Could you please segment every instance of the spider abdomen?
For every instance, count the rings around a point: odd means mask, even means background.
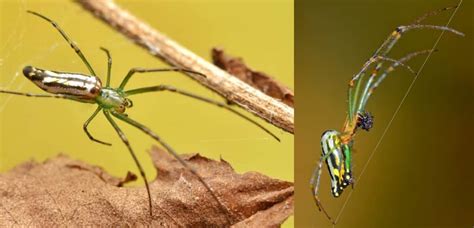
[[[96,97],[99,96],[102,85],[100,80],[97,76],[86,75],[75,73],[58,72],[54,71],[45,70],[37,68],[30,66],[26,66],[23,70],[23,74],[30,80],[43,90],[50,93],[68,95],[77,98],[81,100],[90,100],[92,103]]]
[[[326,157],[325,160],[331,179],[331,192],[334,197],[339,197],[347,186],[352,183],[352,176],[350,160],[350,153],[348,153],[347,148],[342,143],[340,137],[340,133],[334,130],[329,130],[324,132],[321,138],[322,156]]]

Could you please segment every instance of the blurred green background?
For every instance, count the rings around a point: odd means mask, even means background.
[[[264,1],[203,1],[181,0],[177,1],[117,1],[121,6],[199,55],[210,60],[210,49],[215,46],[223,47],[229,54],[242,57],[252,68],[268,73],[287,86],[293,89],[293,10],[293,0]],[[0,87],[11,90],[43,93],[35,85],[27,80],[20,72],[26,64],[52,70],[87,73],[87,69],[69,46],[51,25],[40,19],[24,12],[28,9],[39,12],[57,21],[73,40],[77,42],[96,71],[104,81],[106,72],[106,56],[98,47],[103,46],[110,50],[113,58],[112,75],[112,84],[117,86],[131,67],[168,67],[164,63],[147,53],[70,1],[1,0],[0,5]],[[257,171],[272,177],[293,182],[293,136],[269,124],[264,125],[281,138],[281,144],[251,124],[226,111],[192,99],[169,93],[158,93],[134,97],[134,107],[128,110],[129,115],[152,129],[180,153],[199,153],[215,159],[224,158],[239,172]],[[113,143],[111,148],[90,141],[82,130],[82,124],[95,111],[95,106],[62,100],[29,98],[0,95],[0,171],[5,172],[20,163],[33,159],[41,161],[55,156],[60,153],[101,166],[114,175],[123,176],[129,170],[138,172],[127,150],[102,114],[91,123],[90,130],[97,138]],[[186,76],[178,73],[164,73],[149,77],[135,77],[130,84],[130,88],[150,85],[167,84],[218,100],[222,100],[220,96],[208,90]],[[146,151],[156,142],[146,135],[127,125],[121,124],[149,177],[156,175]],[[286,226],[292,226],[291,220]],[[143,185],[141,180],[136,184]]]
[[[363,175],[359,176],[360,172],[414,77],[402,68],[388,77],[368,102],[367,110],[375,114],[375,126],[370,132],[360,131],[355,138],[354,167],[355,189],[336,227],[472,227],[474,223],[474,177],[473,166],[474,154],[472,149],[474,121],[474,84],[473,69],[474,35],[473,0],[464,2],[450,26],[466,33],[464,38],[445,33],[438,46],[439,52],[432,55]],[[372,0],[352,1],[336,0],[304,1],[298,0],[295,5],[296,89],[297,93],[296,110],[296,164],[295,168],[296,194],[296,227],[330,227],[330,223],[314,204],[308,187],[311,174],[320,157],[320,135],[327,129],[341,129],[345,119],[347,108],[346,98],[348,82],[396,26],[409,23],[426,12],[457,4],[456,0],[409,1],[405,0]],[[390,56],[397,58],[409,52],[431,48],[440,32],[423,30],[407,33],[395,47]],[[335,200],[330,193],[330,185],[326,166],[321,179],[320,194],[323,204],[334,218],[337,214],[351,189],[347,189],[341,197]],[[427,23],[444,25],[453,11],[449,11],[425,21]],[[420,57],[409,63],[415,70],[419,68],[424,58]]]

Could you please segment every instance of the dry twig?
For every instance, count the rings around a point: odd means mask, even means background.
[[[194,75],[188,75],[191,77],[225,97],[229,101],[260,117],[270,123],[291,133],[294,133],[294,109],[283,103],[265,94],[224,71],[203,59],[182,46],[173,40],[154,29],[131,14],[118,6],[111,0],[78,0],[77,2],[96,16],[129,38],[142,47],[146,49],[153,55],[161,59],[174,66],[190,69],[203,73],[208,76],[205,79]]]

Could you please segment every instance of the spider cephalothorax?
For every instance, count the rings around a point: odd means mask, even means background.
[[[374,117],[371,113],[366,111],[367,112],[359,113],[358,112],[357,126],[358,128],[362,128],[363,130],[368,131],[373,127],[373,121]]]

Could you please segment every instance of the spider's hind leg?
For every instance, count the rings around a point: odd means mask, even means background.
[[[335,224],[334,220],[332,218],[323,206],[319,198],[319,189],[320,179],[322,172],[322,166],[325,159],[323,159],[328,157],[329,156],[324,156],[322,155],[318,164],[318,165],[313,172],[310,184],[311,191],[313,195],[313,199],[315,202],[319,210],[323,212],[328,219],[329,220],[334,224]]]

